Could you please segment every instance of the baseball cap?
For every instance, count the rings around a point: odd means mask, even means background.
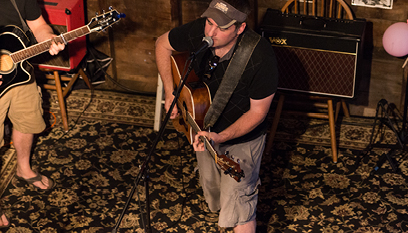
[[[224,29],[228,28],[232,25],[237,22],[244,22],[248,15],[236,9],[232,6],[226,2],[221,0],[213,0],[207,9],[201,16],[202,17],[212,18],[218,25],[219,27]]]

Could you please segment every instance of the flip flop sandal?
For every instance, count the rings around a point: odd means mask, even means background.
[[[42,182],[42,179],[43,175],[37,172],[36,171],[36,176],[28,179],[24,179],[24,178],[17,175],[17,174],[15,175],[18,180],[24,181],[31,185],[33,185],[36,190],[39,191],[48,191],[54,188],[55,182],[50,178],[45,176],[48,180],[48,188],[44,189],[42,189],[34,185],[33,183],[39,181],[45,186],[46,186],[46,184]]]
[[[6,225],[0,226],[0,230],[2,228],[8,228],[10,226],[11,222],[10,221],[5,214],[1,208],[0,209],[0,218],[4,215],[8,222],[8,224]]]

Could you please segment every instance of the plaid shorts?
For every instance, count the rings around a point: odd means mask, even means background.
[[[233,156],[235,161],[240,160],[240,166],[246,176],[239,182],[224,173],[216,163],[208,151],[196,152],[200,177],[200,183],[203,189],[205,199],[211,211],[214,212],[220,210],[218,225],[221,227],[234,227],[238,225],[242,225],[256,219],[256,209],[258,198],[258,187],[260,184],[259,173],[265,142],[266,135],[262,135],[254,140],[240,144],[217,147],[215,148],[219,154],[224,154],[227,150],[229,155]]]
[[[43,116],[42,99],[40,90],[35,81],[31,81],[30,83],[13,87],[0,97],[0,142],[2,146],[4,143],[4,121],[7,115],[13,125],[14,129],[22,133],[28,133],[32,134],[41,133],[45,128],[45,124]]]

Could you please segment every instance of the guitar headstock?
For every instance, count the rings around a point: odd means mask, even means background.
[[[88,25],[89,28],[92,32],[105,30],[108,27],[118,22],[119,22],[120,19],[125,17],[125,14],[121,13],[114,9],[110,8],[110,11],[106,12],[103,12],[103,14],[97,15],[91,19]]]
[[[225,174],[228,174],[238,182],[242,181],[241,180],[241,178],[245,177],[244,171],[242,170],[241,169],[239,163],[236,162],[229,158],[225,155],[218,155],[217,162],[218,165],[220,165]]]

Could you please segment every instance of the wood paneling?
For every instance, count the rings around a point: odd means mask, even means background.
[[[158,36],[167,31],[178,24],[177,8],[178,0],[169,1],[161,0],[151,0],[147,1],[141,0],[117,0],[113,1],[99,0],[87,0],[89,19],[93,16],[96,11],[101,8],[106,9],[111,5],[120,12],[126,14],[125,18],[111,28],[105,33],[90,36],[90,42],[99,50],[114,58],[114,61],[108,71],[112,78],[117,82],[124,85],[128,88],[137,92],[156,93],[157,71],[154,52],[155,42]],[[129,92],[129,90],[123,88],[108,80],[105,84],[98,86],[98,88],[103,89],[115,90]]]
[[[113,57],[114,61],[107,72],[117,81],[125,85],[132,90],[154,94],[156,92],[157,74],[154,52],[155,41],[161,34],[182,23],[186,23],[200,16],[211,0],[87,0],[86,5],[89,20],[97,12],[112,6],[121,12],[126,13],[126,18],[111,28],[108,32],[89,36],[91,43],[99,50]],[[363,77],[359,82],[356,97],[350,101],[350,110],[352,115],[362,115],[375,109],[378,101],[383,97],[400,107],[401,100],[402,78],[402,65],[405,58],[395,58],[385,52],[382,46],[382,35],[389,26],[396,22],[406,21],[408,17],[408,4],[401,0],[394,0],[393,10],[355,6],[351,7],[357,18],[365,18],[368,22],[368,30],[365,54],[365,62],[363,66]],[[249,0],[254,8],[247,24],[252,28],[256,27],[262,19],[267,8],[279,9],[285,4],[286,0]],[[108,80],[105,84],[97,87],[102,89],[125,91]],[[351,0],[345,1],[351,6]]]

